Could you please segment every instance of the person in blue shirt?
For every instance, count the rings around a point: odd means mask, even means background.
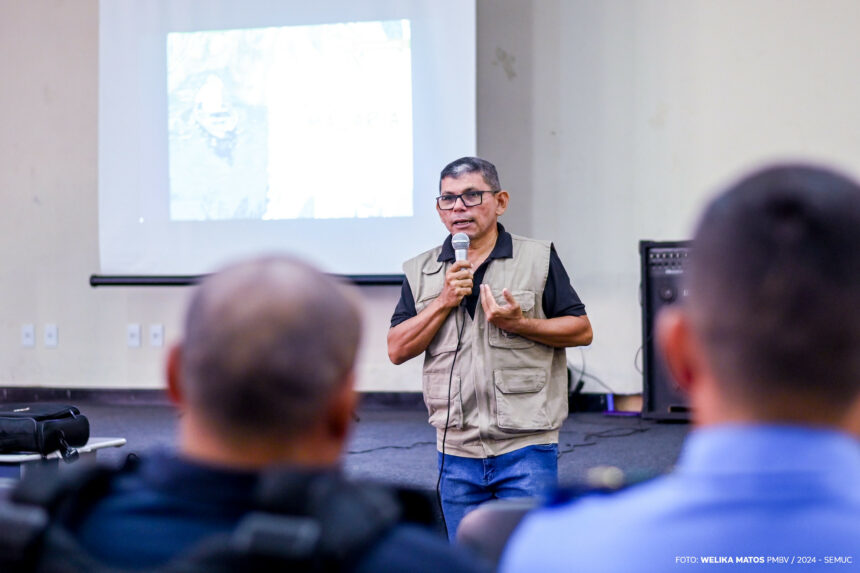
[[[186,317],[183,339],[168,355],[167,391],[180,410],[178,450],[149,456],[111,480],[107,493],[67,525],[84,551],[100,565],[136,570],[163,567],[216,538],[226,541],[243,520],[259,509],[260,500],[279,495],[275,502],[294,518],[277,523],[309,523],[314,513],[302,513],[309,499],[319,501],[321,506],[338,501],[317,492],[331,492],[344,497],[345,508],[357,511],[379,497],[379,492],[340,486],[338,467],[356,403],[354,365],[362,327],[357,296],[333,278],[300,261],[282,255],[239,262],[204,279],[191,300]],[[304,543],[314,531],[337,532],[332,545],[375,531],[375,536],[337,570],[362,571],[481,571],[486,566],[460,548],[452,547],[438,530],[405,521],[379,523],[371,519],[359,520],[347,510],[302,530]],[[287,494],[267,491],[271,484],[292,485]],[[348,503],[354,492],[366,505]],[[281,531],[269,524],[271,536]]]
[[[672,375],[688,393],[695,425],[671,474],[612,495],[595,495],[533,512],[518,525],[502,556],[501,571],[577,571],[598,572],[697,571],[704,567],[735,571],[799,567],[803,570],[847,571],[860,569],[860,260],[860,185],[842,174],[817,166],[789,164],[773,166],[748,175],[711,202],[698,224],[686,279],[689,295],[682,304],[666,309],[658,319],[657,334]]]

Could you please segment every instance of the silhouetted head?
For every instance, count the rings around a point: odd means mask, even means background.
[[[760,170],[744,178],[710,202],[699,223],[686,279],[690,294],[684,307],[722,393],[729,400],[741,401],[750,409],[770,420],[837,417],[845,412],[860,394],[860,186],[848,177],[824,168],[804,165],[781,165]]]
[[[178,365],[184,404],[213,430],[227,436],[274,438],[286,441],[299,437],[321,417],[329,402],[351,379],[360,337],[361,321],[355,298],[343,284],[299,260],[285,256],[255,259],[230,266],[206,278],[196,290],[188,308]]]

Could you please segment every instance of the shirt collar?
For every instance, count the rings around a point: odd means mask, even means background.
[[[141,459],[140,476],[151,488],[161,491],[167,491],[174,495],[187,499],[217,499],[224,503],[247,504],[251,502],[258,482],[258,473],[248,470],[234,469],[222,466],[211,465],[182,456],[162,448]]]
[[[860,471],[860,453],[856,439],[844,433],[829,429],[787,425],[751,424],[725,424],[696,429],[687,437],[676,467],[680,471],[692,473],[704,472],[728,474],[742,472],[748,472],[750,468],[766,468],[772,472],[820,471],[843,471],[848,467],[855,477]]]
[[[494,259],[509,258],[513,258],[513,248],[512,237],[504,228],[501,223],[497,223],[498,237],[493,249],[487,258],[488,261]],[[452,262],[456,259],[452,243],[452,237],[450,233],[443,243],[441,251],[437,259],[438,262]]]

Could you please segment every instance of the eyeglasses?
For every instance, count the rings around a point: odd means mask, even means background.
[[[447,194],[436,196],[436,201],[439,209],[444,210],[450,210],[454,208],[458,199],[460,199],[465,207],[473,207],[482,204],[484,193],[490,193],[494,195],[501,190],[468,190],[459,195],[455,194]]]

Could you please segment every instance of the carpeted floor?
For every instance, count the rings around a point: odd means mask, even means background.
[[[590,469],[601,466],[613,466],[622,470],[629,481],[639,481],[668,471],[676,460],[689,425],[650,422],[636,417],[609,416],[598,412],[572,413],[561,431],[559,469],[561,484],[580,484],[587,480]],[[433,490],[436,480],[435,431],[427,424],[424,406],[412,404],[386,405],[363,405],[357,413],[358,420],[344,458],[344,468],[349,476]],[[164,404],[113,404],[76,402],[80,409],[91,421],[91,436],[114,436],[127,438],[126,447],[99,451],[99,459],[111,463],[119,463],[129,453],[143,454],[154,448],[169,448],[174,446],[177,415],[173,408]]]

